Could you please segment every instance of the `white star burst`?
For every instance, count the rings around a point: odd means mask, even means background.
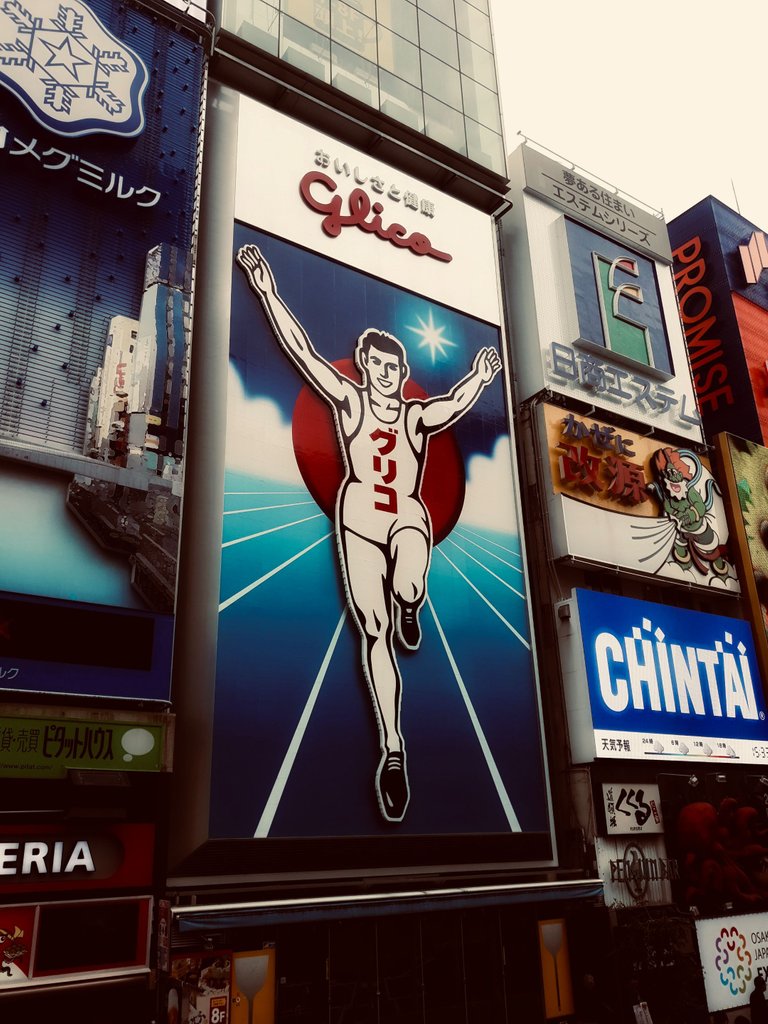
[[[433,365],[435,363],[437,354],[444,357],[448,355],[447,350],[451,347],[457,347],[455,343],[442,336],[446,326],[437,327],[434,322],[432,311],[430,308],[427,322],[417,316],[419,327],[407,326],[407,329],[420,336],[419,348],[425,347],[429,349]]]

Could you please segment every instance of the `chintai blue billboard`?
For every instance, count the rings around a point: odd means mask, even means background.
[[[569,724],[575,761],[589,761],[596,757],[758,763],[768,760],[768,727],[765,702],[750,627],[747,621],[593,591],[577,589],[571,599],[558,606],[560,645],[563,659]]]

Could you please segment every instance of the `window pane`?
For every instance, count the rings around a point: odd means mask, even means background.
[[[457,36],[456,32],[441,22],[420,11],[419,16],[419,47],[454,67],[458,67],[458,59]]]
[[[467,115],[482,124],[490,128],[497,133],[501,133],[501,117],[498,96],[494,93],[470,79],[462,76],[462,85],[464,100],[464,110]]]
[[[456,17],[459,32],[466,36],[479,45],[488,50],[492,50],[490,21],[488,16],[482,13],[462,0],[455,0]]]
[[[328,930],[326,925],[305,924],[299,930],[288,927],[282,930],[277,946],[280,980],[279,997],[281,1016],[295,1024],[314,1024],[328,1019],[328,982],[326,976],[326,965],[328,953]]]
[[[379,1024],[423,1024],[423,1011],[420,930],[418,917],[381,917],[377,924],[377,944],[378,982],[380,994],[379,1013]]]
[[[325,35],[329,34],[330,21],[329,16],[329,8],[327,0],[286,0],[282,0],[281,8],[283,13],[311,27]]]
[[[421,90],[391,75],[384,70],[380,70],[379,75],[381,102],[380,108],[383,113],[418,131],[424,131],[423,100]]]
[[[466,153],[466,146],[464,130],[464,119],[458,111],[449,107],[430,96],[425,95],[424,100],[426,127],[427,136],[460,153]]]
[[[486,14],[490,14],[488,0],[467,0],[467,2],[476,8],[480,11]]]
[[[491,90],[497,91],[495,64],[492,54],[478,46],[460,34],[458,38],[461,67],[462,72]]]
[[[350,1021],[376,1021],[377,999],[377,976],[375,922],[364,920],[350,920],[331,924],[329,965],[330,981],[330,1024],[343,1024]]]
[[[434,96],[438,96],[445,102],[458,110],[462,110],[462,101],[460,77],[459,73],[426,53],[422,53],[422,77],[424,91]]]
[[[224,28],[237,34],[250,43],[276,56],[278,45],[279,15],[277,10],[261,0],[236,0],[225,5],[223,24]]]
[[[455,27],[455,15],[452,7],[451,0],[418,0],[418,5],[419,9],[446,23],[451,27]]]
[[[426,1024],[466,1024],[462,947],[459,914],[448,915],[433,912],[422,917],[422,942],[425,1018]]]
[[[376,27],[375,22],[341,0],[331,0],[332,28],[331,37],[337,42],[361,55],[368,60],[375,62],[377,57],[376,50]]]
[[[381,67],[401,78],[417,86],[421,86],[421,75],[418,48],[382,26],[378,26],[378,62]]]
[[[386,27],[409,39],[415,39],[417,31],[417,14],[415,6],[407,0],[377,0],[377,20]]]
[[[495,911],[466,913],[462,921],[463,952],[468,1024],[505,1024],[507,1017],[505,1010],[503,976],[502,948],[498,916]]]
[[[376,18],[376,0],[348,0],[349,4],[354,7],[362,13],[373,18]]]
[[[468,157],[500,174],[506,174],[506,162],[502,137],[466,117],[465,122],[468,147]]]
[[[281,23],[280,57],[310,75],[326,82],[330,82],[330,40],[297,21],[282,15]]]
[[[357,54],[342,47],[332,42],[332,70],[331,85],[367,104],[378,108],[378,78],[376,64],[365,60]]]

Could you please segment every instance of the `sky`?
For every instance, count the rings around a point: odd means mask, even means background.
[[[615,186],[664,214],[667,222],[711,193],[762,229],[768,230],[768,135],[765,115],[768,86],[764,44],[768,33],[768,4],[763,0],[733,0],[727,5],[706,5],[685,0],[647,0],[642,4],[613,4],[592,0],[579,3],[506,0],[490,0],[507,151],[519,145],[518,132],[576,165],[582,172]]]

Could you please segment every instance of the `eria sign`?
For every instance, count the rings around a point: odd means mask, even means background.
[[[97,827],[33,825],[24,827],[0,826],[0,893],[34,892],[38,894],[51,892],[105,888],[116,889],[151,885],[154,844],[154,826],[150,824],[121,823]]]
[[[15,95],[42,126],[61,136],[81,136],[100,132],[130,137],[140,134],[144,127],[143,97],[149,80],[149,73],[142,59],[110,32],[88,6],[78,0],[67,0],[66,4],[53,0],[36,0],[30,10],[17,0],[11,0],[0,7],[0,83]]]
[[[768,754],[766,711],[749,623],[739,620],[592,591],[576,590],[573,597],[557,607],[562,656],[566,666],[568,716],[575,761],[590,761],[596,757],[723,762],[762,763]]]

